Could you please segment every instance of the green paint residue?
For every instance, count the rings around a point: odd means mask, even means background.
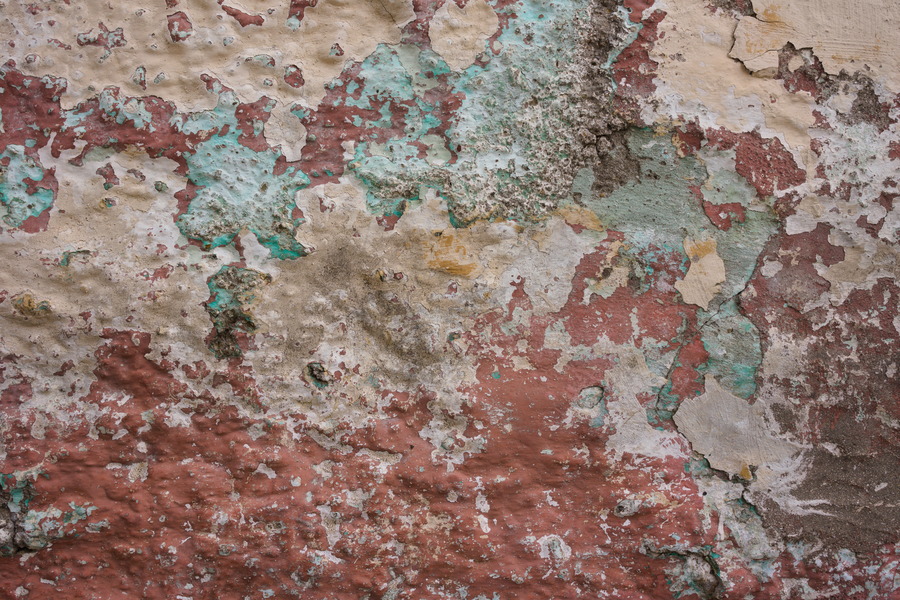
[[[760,203],[747,212],[744,223],[734,223],[728,231],[719,230],[707,217],[690,187],[714,181],[718,202],[743,202],[749,207],[755,193],[739,175],[728,172],[729,157],[728,153],[706,150],[707,163],[692,157],[679,157],[669,137],[656,135],[653,131],[635,129],[628,135],[631,153],[640,161],[642,176],[602,198],[589,198],[583,201],[607,227],[623,233],[630,250],[642,265],[649,265],[657,253],[680,254],[683,273],[687,272],[689,260],[683,249],[684,238],[717,240],[717,252],[725,264],[726,278],[719,293],[710,304],[709,311],[699,310],[701,340],[711,357],[699,370],[713,375],[734,394],[744,398],[750,397],[756,390],[755,374],[762,361],[758,330],[740,312],[734,298],[748,283],[764,245],[777,229],[777,218],[769,206]],[[648,409],[648,419],[654,424],[671,417],[680,399],[671,393],[671,382],[667,381],[658,392],[658,401]],[[682,329],[675,340],[663,341],[647,356],[648,364],[656,374],[665,376],[675,356],[660,349],[686,336],[695,335],[694,330]],[[711,163],[714,168],[712,176],[706,165]]]
[[[703,328],[701,332],[701,339],[705,349],[710,355],[706,363],[698,368],[699,372],[711,375],[733,394],[743,398],[750,398],[756,390],[756,373],[762,362],[762,352],[759,333],[755,326],[746,317],[741,314],[735,301],[731,300],[724,304]]]
[[[90,505],[80,506],[72,502],[68,503],[71,510],[63,511],[55,507],[51,507],[45,510],[35,510],[29,507],[35,495],[32,481],[24,477],[18,477],[14,474],[0,473],[0,510],[9,511],[4,517],[12,522],[13,534],[0,549],[0,556],[10,556],[22,551],[34,551],[45,547],[55,539],[63,537],[67,532],[65,527],[87,519],[97,507]],[[42,473],[33,473],[34,478]]]
[[[18,145],[9,145],[0,155],[0,204],[4,208],[0,213],[4,222],[11,227],[20,227],[29,218],[38,216],[51,207],[54,200],[53,190],[40,186],[47,174],[37,159],[25,153],[25,147]],[[34,190],[31,194],[28,190],[29,186]]]
[[[578,408],[589,412],[590,419],[589,423],[591,427],[600,427],[604,426],[608,411],[605,398],[605,388],[601,386],[592,386],[582,390],[576,398],[574,404]]]
[[[679,157],[668,136],[658,136],[651,131],[634,129],[629,136],[629,148],[641,165],[641,175],[638,180],[624,185],[606,197],[588,199],[586,205],[597,214],[605,226],[625,234],[627,242],[642,253],[657,250],[682,252],[685,273],[689,262],[682,249],[685,237],[716,240],[718,253],[724,262],[727,277],[719,296],[720,301],[741,291],[752,276],[757,258],[765,243],[776,232],[778,220],[770,206],[760,206],[758,210],[748,210],[746,222],[737,224],[727,231],[719,230],[709,221],[689,186],[703,184],[709,176],[703,162],[693,157]],[[737,180],[731,180],[731,193],[750,199],[754,192],[749,188],[739,188]],[[716,310],[715,299],[710,306],[710,313]]]
[[[350,97],[345,101],[347,105],[363,109],[373,109],[376,103],[383,103],[379,110],[380,120],[359,120],[358,124],[371,130],[390,127],[394,111],[403,114],[404,128],[402,135],[394,137],[384,144],[359,143],[349,167],[367,188],[367,208],[376,215],[401,216],[412,203],[419,202],[423,187],[439,188],[444,176],[427,157],[420,157],[422,138],[437,131],[441,121],[431,114],[438,108],[421,94],[434,85],[434,75],[446,71],[446,66],[436,54],[406,45],[395,47],[380,45],[360,66],[360,76],[364,83],[356,97]]]
[[[33,486],[31,482],[26,479],[17,478],[14,474],[0,473],[0,493],[6,502],[8,510],[12,513],[21,513],[27,510],[33,496]]]
[[[219,358],[228,358],[240,356],[242,352],[238,342],[238,333],[253,334],[258,328],[250,310],[251,305],[255,302],[258,289],[271,281],[271,276],[251,269],[229,266],[224,266],[206,282],[212,298],[206,304],[206,309],[214,326],[214,333],[208,344],[209,349]]]

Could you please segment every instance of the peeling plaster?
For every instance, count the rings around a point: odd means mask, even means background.
[[[44,0],[3,5],[0,33],[7,42],[0,65],[0,485],[0,597],[282,598],[841,598],[891,600],[898,594],[898,412],[900,123],[893,4],[731,0],[445,0],[306,0],[128,5]]]

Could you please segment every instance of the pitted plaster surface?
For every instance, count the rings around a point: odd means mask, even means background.
[[[0,2],[0,540],[0,596],[12,598],[307,599],[734,598],[893,600],[900,594],[900,504],[896,501],[900,445],[900,251],[897,6],[889,2],[710,0],[326,0],[107,3],[91,0]]]

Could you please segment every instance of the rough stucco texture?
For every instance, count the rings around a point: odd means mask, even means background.
[[[14,599],[615,599],[900,599],[900,286],[897,279],[900,254],[900,5],[890,0],[381,0],[152,0],[144,3],[89,0],[0,1],[0,597]]]

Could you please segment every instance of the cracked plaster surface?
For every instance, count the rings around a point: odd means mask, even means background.
[[[895,5],[889,2],[724,0],[302,0],[111,5],[93,0],[0,2],[0,258],[0,591],[9,598],[625,598],[896,598],[900,590],[900,510],[896,498],[900,445],[900,287],[898,283],[900,123]]]

